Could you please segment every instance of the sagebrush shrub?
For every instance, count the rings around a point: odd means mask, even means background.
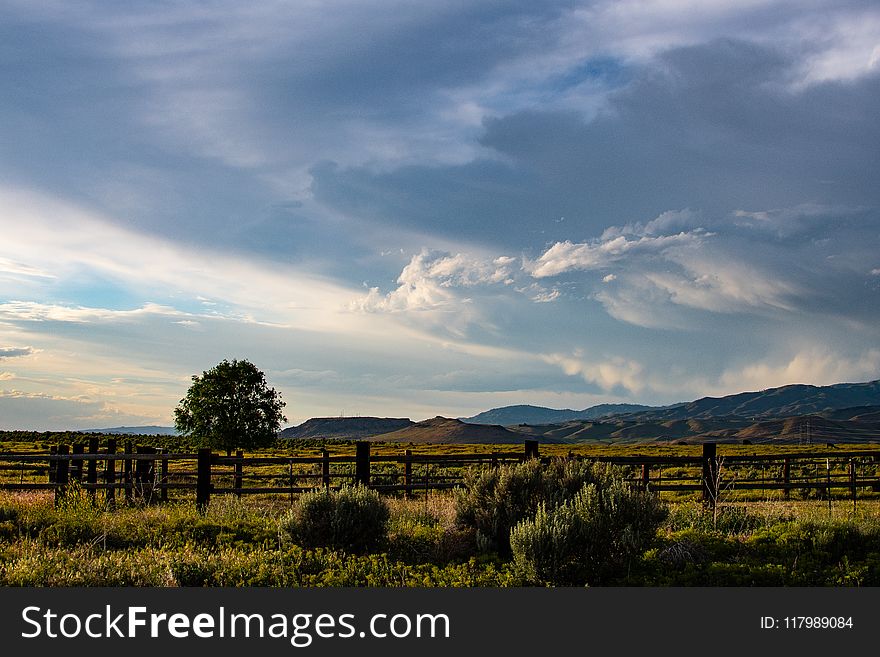
[[[554,508],[573,496],[586,484],[600,481],[607,476],[606,467],[573,460],[558,459],[543,465],[536,460],[490,469],[471,470],[466,473],[463,487],[455,492],[456,525],[476,530],[478,542],[485,548],[507,556],[510,552],[510,529],[522,520],[532,517],[543,503],[548,509]]]
[[[385,537],[389,518],[389,509],[378,493],[363,486],[342,487],[339,491],[319,490],[303,494],[294,507],[282,520],[282,527],[296,543],[306,547],[328,547],[358,553],[367,552],[379,546]]]
[[[608,468],[592,483],[586,483],[574,497],[555,507],[542,503],[533,518],[523,520],[510,530],[510,542],[516,571],[528,581],[544,584],[578,585],[606,583],[625,572],[632,559],[641,556],[650,544],[666,514],[665,506],[654,495],[634,489],[621,475]]]
[[[11,506],[7,506],[3,504],[0,504],[0,522],[13,522],[17,521],[19,515],[17,509]]]
[[[437,562],[438,546],[444,534],[444,528],[436,523],[419,522],[415,519],[406,517],[397,517],[389,524],[387,552],[391,558],[411,563]]]

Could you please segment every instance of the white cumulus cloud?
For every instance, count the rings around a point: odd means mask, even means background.
[[[537,260],[525,263],[524,267],[535,279],[556,276],[573,271],[586,271],[606,268],[628,256],[635,254],[662,254],[672,247],[688,247],[699,246],[704,240],[706,235],[701,231],[682,232],[674,235],[644,236],[631,239],[624,235],[582,243],[573,243],[569,241],[557,242],[548,249]]]
[[[843,382],[857,382],[877,379],[880,375],[880,349],[868,349],[859,354],[843,354],[829,347],[813,345],[802,349],[791,355],[780,359],[771,357],[742,366],[728,369],[722,373],[715,388],[716,394],[729,394],[745,390],[760,390],[792,384],[809,383],[815,385],[830,385]]]
[[[568,376],[578,376],[588,383],[593,383],[608,391],[621,387],[632,393],[638,393],[645,389],[644,368],[642,364],[634,360],[617,356],[598,361],[591,361],[584,358],[582,354],[576,353],[572,356],[557,353],[542,355],[542,359],[546,362],[560,367]]]
[[[423,310],[434,310],[467,301],[455,293],[455,289],[499,284],[508,285],[513,282],[515,258],[506,256],[485,260],[462,254],[453,254],[423,249],[420,253],[412,257],[397,279],[398,287],[383,296],[378,287],[370,287],[368,294],[352,302],[349,307],[354,310],[369,312],[397,312]]]

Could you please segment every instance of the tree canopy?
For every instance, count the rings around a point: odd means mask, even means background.
[[[175,410],[175,427],[183,434],[195,438],[204,446],[224,450],[228,453],[237,448],[247,449],[272,445],[282,424],[287,421],[281,412],[285,405],[276,389],[268,387],[263,372],[247,360],[224,360],[216,366],[192,378],[193,383]]]

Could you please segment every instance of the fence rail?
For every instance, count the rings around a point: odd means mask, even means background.
[[[463,469],[470,466],[489,467],[532,459],[542,459],[537,441],[526,441],[521,451],[441,455],[413,454],[409,449],[400,454],[371,454],[370,442],[357,442],[355,455],[331,455],[326,449],[318,456],[244,456],[241,452],[226,456],[203,449],[195,453],[168,452],[126,443],[122,452],[112,437],[103,448],[95,437],[88,444],[60,445],[45,453],[0,453],[0,490],[52,490],[58,502],[75,486],[94,496],[100,490],[111,505],[119,492],[128,502],[134,498],[165,502],[173,490],[195,495],[197,505],[207,505],[212,495],[294,495],[321,487],[336,487],[348,483],[360,483],[384,492],[402,492],[407,495],[459,486],[463,480]],[[880,451],[841,451],[834,454],[807,452],[772,455],[740,455],[718,456],[715,443],[705,443],[700,456],[668,456],[636,455],[574,458],[614,464],[628,469],[630,481],[644,490],[658,492],[698,493],[704,501],[713,504],[734,491],[780,491],[786,499],[794,489],[831,498],[835,489],[845,489],[855,502],[859,490],[880,491]]]

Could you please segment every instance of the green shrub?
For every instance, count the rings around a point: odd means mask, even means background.
[[[62,516],[55,523],[42,528],[36,537],[43,543],[54,546],[71,546],[98,541],[103,536],[89,519],[78,520],[69,516]]]
[[[0,540],[13,539],[17,534],[16,528],[13,522],[9,521],[0,522]]]
[[[599,482],[586,484],[572,499],[552,508],[542,503],[534,518],[523,520],[511,530],[510,539],[515,569],[528,581],[544,584],[589,585],[606,583],[626,573],[631,561],[641,556],[656,536],[657,531],[666,514],[665,507],[655,496],[635,489],[620,476],[608,471]]]
[[[18,518],[18,512],[16,508],[2,504],[0,507],[0,523],[7,522],[16,522]]]
[[[295,506],[282,521],[282,527],[296,543],[306,547],[328,547],[358,553],[367,552],[378,547],[385,537],[389,518],[389,509],[378,493],[363,486],[344,487],[337,491],[319,490],[303,494]]]
[[[391,521],[388,532],[388,542],[387,549],[390,557],[407,563],[414,563],[437,562],[438,547],[444,532],[443,527],[435,522],[421,522],[411,517],[398,517]]]
[[[17,533],[18,510],[14,507],[0,504],[0,540],[12,539]]]
[[[603,481],[608,476],[609,468],[580,461],[558,459],[544,465],[536,460],[490,469],[471,470],[465,473],[464,487],[456,491],[455,503],[456,511],[456,524],[460,527],[475,529],[478,542],[485,550],[495,550],[505,557],[510,554],[510,531],[517,523],[534,515],[542,503],[549,511],[575,495],[585,484]]]

